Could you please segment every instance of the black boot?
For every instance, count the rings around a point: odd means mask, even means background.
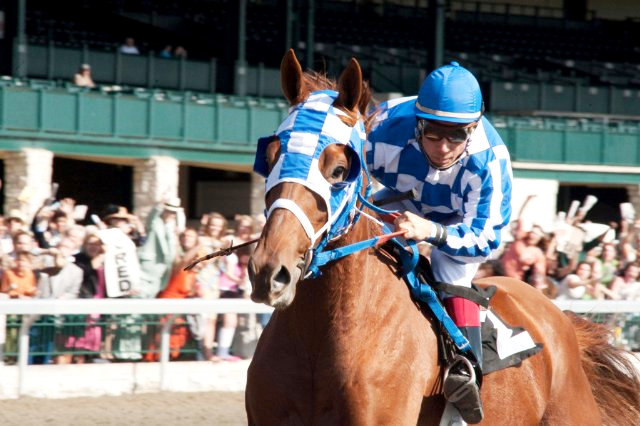
[[[446,369],[443,390],[446,399],[456,407],[465,421],[470,424],[476,424],[482,421],[483,417],[482,401],[480,395],[480,385],[482,381],[480,365],[482,365],[482,344],[481,340],[480,327],[460,327],[460,329],[467,338],[471,346],[471,352],[470,356],[458,355],[454,360]]]

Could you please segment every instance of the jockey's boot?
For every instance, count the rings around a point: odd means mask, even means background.
[[[456,407],[465,421],[470,424],[476,424],[482,421],[483,415],[482,402],[480,396],[480,385],[482,381],[481,371],[482,361],[482,344],[480,322],[480,311],[478,305],[466,299],[458,297],[454,297],[444,300],[447,309],[454,322],[469,341],[471,347],[471,351],[456,357],[453,362],[447,368],[444,381],[443,390],[446,399]]]

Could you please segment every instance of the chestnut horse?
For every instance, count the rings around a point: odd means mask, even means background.
[[[435,327],[411,298],[406,284],[398,275],[398,264],[376,248],[361,251],[326,265],[317,279],[303,279],[307,252],[312,242],[295,214],[283,207],[271,211],[249,266],[253,288],[251,299],[276,307],[275,312],[261,336],[248,372],[246,403],[249,425],[395,425],[438,424],[444,407],[441,387],[443,368],[439,363]],[[544,349],[518,366],[495,372],[485,377],[482,390],[485,417],[483,425],[636,425],[640,416],[640,386],[637,375],[624,354],[607,343],[607,332],[601,326],[564,314],[541,293],[530,286],[510,278],[494,277],[481,280],[478,284],[498,286],[491,308],[507,323],[524,327]],[[315,74],[303,73],[294,53],[289,50],[281,63],[281,81],[284,94],[293,107],[317,89],[335,89],[339,94],[333,106],[345,112],[340,119],[352,126],[365,111],[369,96],[356,60],[352,59],[336,84]],[[327,210],[321,197],[300,183],[281,182],[269,190],[266,196],[267,209],[275,200],[284,198],[294,201],[306,215],[316,231],[327,221]],[[341,144],[327,146],[317,162],[324,178],[331,183],[342,179],[351,162],[359,161]],[[362,216],[348,232],[329,246],[342,246],[381,234],[379,226]],[[280,140],[276,137],[267,147],[266,158],[272,168],[280,155]]]

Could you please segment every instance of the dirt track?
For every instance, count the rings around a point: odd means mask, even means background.
[[[247,425],[244,407],[244,393],[209,392],[203,393],[173,393],[165,392],[122,396],[116,397],[108,396],[93,398],[46,399],[26,398],[7,400],[0,400],[0,424],[5,426],[12,425],[172,425]]]

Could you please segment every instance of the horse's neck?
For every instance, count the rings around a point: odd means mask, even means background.
[[[356,329],[369,326],[379,319],[376,314],[379,310],[392,305],[397,298],[406,293],[406,287],[401,285],[389,266],[382,261],[382,256],[369,249],[357,252],[325,267],[321,276],[318,281],[318,286],[323,293],[317,296],[323,300],[330,321],[328,325]],[[343,246],[371,238],[378,233],[366,217],[362,217],[344,237],[336,244]],[[331,324],[332,320],[338,324]]]

